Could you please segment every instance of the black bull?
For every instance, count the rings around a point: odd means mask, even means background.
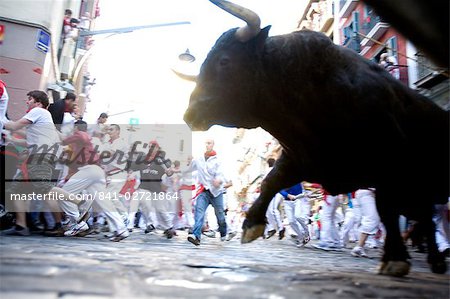
[[[304,180],[319,183],[331,194],[347,193],[359,188],[376,187],[376,204],[387,233],[380,273],[401,276],[409,272],[408,254],[400,234],[398,220],[401,214],[420,222],[428,238],[429,253],[428,260],[434,272],[441,273],[446,271],[445,258],[437,250],[432,219],[433,204],[446,203],[449,195],[449,114],[427,99],[407,87],[376,64],[345,48],[335,45],[323,34],[310,31],[302,31],[280,36],[268,37],[269,27],[259,29],[259,17],[252,12],[224,1],[211,1],[248,23],[245,27],[229,30],[219,38],[203,64],[184,119],[193,130],[206,130],[214,124],[233,127],[254,128],[260,126],[273,135],[283,147],[283,153],[273,169],[262,183],[260,196],[247,213],[243,228],[242,243],[249,242],[261,236],[264,230],[266,210],[270,201],[279,190]]]

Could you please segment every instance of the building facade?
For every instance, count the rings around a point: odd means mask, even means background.
[[[434,65],[407,40],[372,10],[372,8],[357,0],[335,0],[335,22],[339,36],[338,44],[352,49],[364,57],[386,67],[389,72],[395,77],[411,88],[416,90],[447,110],[450,109],[449,98],[449,89],[448,70],[439,69]]]
[[[69,76],[62,81],[61,74],[61,61],[58,53],[62,46],[63,23],[65,10],[69,8],[72,12],[72,17],[80,21],[89,16],[91,21],[99,14],[98,5],[98,0],[69,0],[55,1],[51,0],[27,1],[4,0],[0,2],[0,77],[7,85],[10,98],[8,109],[8,116],[15,121],[25,113],[25,107],[26,93],[31,90],[40,89],[48,92],[53,101],[63,96],[68,91],[75,90],[74,83]],[[65,71],[71,75],[78,58],[73,48],[73,55],[67,62],[68,67]],[[91,27],[94,22],[89,22]]]

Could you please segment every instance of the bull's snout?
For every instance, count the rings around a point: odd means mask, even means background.
[[[190,110],[188,109],[187,109],[184,114],[183,119],[190,128],[192,125],[193,120],[193,116]]]
[[[189,126],[192,131],[202,131],[207,130],[207,128],[205,129],[203,125],[202,127],[203,122],[202,119],[198,119],[196,112],[191,109],[188,108],[185,113],[183,117],[183,119],[188,126]]]

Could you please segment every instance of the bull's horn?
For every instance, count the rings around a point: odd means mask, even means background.
[[[246,22],[247,24],[246,26],[239,28],[236,32],[236,37],[240,42],[245,42],[256,36],[260,31],[260,19],[258,15],[252,11],[248,9],[233,3],[223,0],[209,0],[214,4],[219,7],[238,18]]]
[[[173,69],[171,69],[176,75],[182,79],[189,81],[195,82],[197,81],[197,77],[196,75],[192,75],[184,74]]]

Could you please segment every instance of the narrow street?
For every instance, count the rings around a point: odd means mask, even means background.
[[[286,239],[279,241],[275,236],[268,240],[260,239],[250,244],[241,245],[238,238],[222,243],[219,238],[202,237],[202,243],[198,248],[186,241],[187,232],[180,232],[170,241],[160,233],[145,235],[143,230],[135,230],[130,237],[119,243],[110,242],[101,235],[92,235],[82,238],[50,238],[37,235],[29,237],[0,237],[0,295],[1,299],[14,298],[173,298],[356,298],[449,298],[449,274],[439,275],[431,273],[428,269],[425,255],[410,251],[413,258],[411,272],[405,279],[376,275],[381,250],[369,248],[368,253],[371,258],[355,258],[350,255],[350,248],[337,252],[325,252],[313,248],[314,240],[303,248],[296,248],[292,242]]]

